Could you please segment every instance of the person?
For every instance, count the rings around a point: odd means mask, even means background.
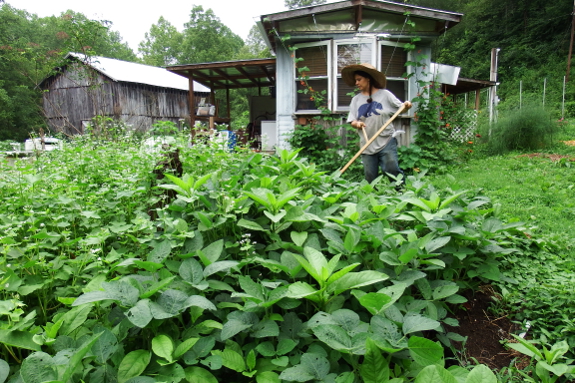
[[[350,104],[350,110],[347,121],[353,128],[357,129],[360,137],[360,147],[364,146],[371,137],[376,134],[389,118],[403,105],[406,112],[413,105],[408,101],[402,103],[393,93],[386,89],[386,76],[369,63],[362,64],[348,65],[342,69],[342,78],[347,85],[357,87],[361,93],[354,96]],[[378,177],[379,169],[393,181],[389,175],[396,177],[404,172],[399,167],[397,151],[397,141],[394,135],[398,133],[391,122],[366,149],[361,156],[366,180],[370,183]]]

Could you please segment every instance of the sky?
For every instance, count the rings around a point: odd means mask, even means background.
[[[224,25],[228,27],[245,41],[251,28],[261,15],[282,12],[287,10],[284,5],[284,0],[192,0],[188,1],[176,0],[144,1],[124,0],[6,0],[5,2],[14,8],[24,10],[42,17],[58,15],[70,9],[81,13],[91,19],[112,21],[111,29],[119,32],[124,41],[137,53],[139,42],[143,41],[152,24],[156,24],[161,15],[181,32],[184,27],[184,23],[188,22],[191,9],[195,5],[202,5],[204,10],[211,9]]]

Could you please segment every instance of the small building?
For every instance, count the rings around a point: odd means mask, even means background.
[[[189,122],[190,110],[190,95],[195,106],[210,95],[210,89],[198,83],[193,85],[193,93],[189,93],[190,81],[162,68],[97,56],[88,57],[82,54],[70,53],[65,57],[67,64],[55,69],[55,74],[45,78],[40,85],[43,90],[43,107],[46,119],[51,129],[69,135],[82,134],[95,116],[109,117],[123,122],[136,131],[145,131],[158,121],[171,121],[180,126],[182,119]]]
[[[434,81],[430,72],[433,41],[461,22],[463,14],[388,1],[370,0],[348,0],[338,2],[307,7],[272,14],[262,15],[257,23],[264,40],[276,58],[240,62],[228,62],[208,63],[173,66],[166,69],[212,88],[227,89],[248,86],[271,86],[274,91],[270,93],[275,105],[275,117],[273,121],[273,132],[268,135],[277,138],[277,147],[288,147],[285,137],[297,127],[295,126],[323,113],[310,98],[308,84],[316,91],[324,92],[325,106],[333,115],[342,117],[336,124],[346,121],[353,88],[345,84],[341,77],[341,70],[349,64],[370,63],[387,76],[387,88],[401,100],[413,100],[421,91],[419,80]],[[413,108],[400,116],[398,123],[406,133],[399,138],[400,145],[407,145],[412,142],[417,130],[412,115],[417,108]],[[471,80],[455,79],[449,88],[453,93],[468,92],[495,85],[490,82],[475,83]],[[302,69],[305,73],[307,84],[300,82]],[[407,51],[403,48],[407,43],[415,45],[413,49]],[[466,85],[465,90],[459,89],[458,85]],[[409,65],[415,62],[419,65]]]

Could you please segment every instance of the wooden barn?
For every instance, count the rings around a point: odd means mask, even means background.
[[[140,131],[147,130],[157,121],[171,121],[181,127],[182,120],[189,122],[190,116],[190,99],[193,94],[194,105],[199,103],[210,96],[210,89],[198,83],[193,84],[193,93],[189,95],[190,81],[162,68],[102,57],[87,57],[81,54],[69,53],[66,57],[67,64],[57,69],[55,74],[44,79],[40,86],[43,90],[43,107],[46,119],[51,129],[70,135],[82,134],[95,116],[109,117],[125,123],[134,130]]]

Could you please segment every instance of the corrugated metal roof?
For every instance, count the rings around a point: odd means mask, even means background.
[[[115,81],[143,84],[166,88],[179,89],[189,91],[189,80],[163,68],[98,56],[91,56],[87,58],[85,55],[71,52],[66,57],[72,56],[80,60]],[[194,80],[194,92],[205,92],[209,93],[210,89],[199,83]]]

